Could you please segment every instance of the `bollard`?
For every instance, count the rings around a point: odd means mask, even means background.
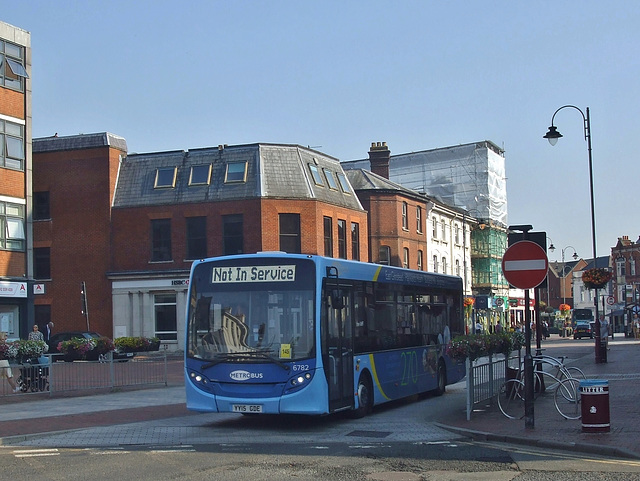
[[[582,432],[595,433],[610,432],[610,417],[608,380],[584,380],[579,383],[581,398],[581,406]]]

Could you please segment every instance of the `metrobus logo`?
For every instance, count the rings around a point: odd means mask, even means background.
[[[237,381],[246,381],[254,379],[263,379],[263,373],[252,373],[247,371],[241,370],[237,370],[230,373],[230,379]]]

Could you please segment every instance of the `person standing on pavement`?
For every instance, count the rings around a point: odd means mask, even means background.
[[[42,332],[44,339],[45,342],[49,343],[54,325],[54,323],[50,321],[42,328],[39,330]]]
[[[33,329],[32,327],[32,332],[30,332],[28,336],[28,340],[33,341],[44,341],[44,337],[42,333],[42,332],[39,331],[39,328],[37,324],[34,324]]]

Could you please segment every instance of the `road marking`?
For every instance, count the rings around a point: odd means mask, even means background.
[[[550,448],[517,447],[507,443],[485,442],[479,441],[471,444],[488,446],[494,448],[502,450],[541,457],[550,457],[560,459],[564,459],[585,460],[596,463],[618,465],[622,465],[634,467],[640,466],[640,461],[618,458],[613,455],[603,455],[604,457],[599,457],[597,455],[568,450],[554,451]]]
[[[98,451],[90,450],[89,454],[92,455],[109,455],[130,454],[131,452],[132,451],[120,450],[106,450]]]
[[[151,450],[149,452],[154,454],[169,453],[189,452],[193,452],[197,451],[193,448],[177,448],[173,449],[169,449]]]
[[[349,445],[348,447],[351,449],[371,449],[386,448],[390,448],[390,445]]]
[[[15,450],[11,452],[15,457],[20,458],[31,457],[54,456],[60,455],[58,449],[32,449],[30,450]]]
[[[150,447],[149,452],[152,453],[164,453],[187,452],[196,452],[192,445],[177,445],[175,446],[160,446]]]

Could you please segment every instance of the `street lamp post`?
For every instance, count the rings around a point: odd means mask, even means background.
[[[566,288],[566,272],[565,253],[566,249],[570,248],[574,250],[573,259],[577,260],[579,256],[573,246],[567,246],[561,250],[562,273],[561,278],[561,290],[562,304],[566,304],[566,294],[565,296]],[[562,337],[566,337],[567,333],[566,319],[563,319],[562,333]]]
[[[580,108],[573,105],[564,105],[556,110],[552,116],[551,125],[548,131],[543,137],[547,139],[553,147],[562,136],[554,125],[555,116],[561,109],[570,108],[577,110],[582,115],[585,139],[587,142],[590,185],[591,228],[592,232],[592,246],[594,267],[597,267],[596,231],[595,216],[594,189],[593,173],[592,150],[590,126],[590,112],[588,106],[586,109],[586,116]],[[594,294],[595,320],[595,362],[598,363],[606,362],[606,358],[603,359],[601,348],[599,311],[598,302],[598,289],[596,288]]]
[[[561,250],[562,274],[562,278],[563,280],[561,290],[561,294],[563,301],[563,305],[566,301],[566,297],[565,295],[566,289],[566,271],[565,254],[565,250],[569,248],[573,249],[574,253],[572,256],[574,260],[577,260],[579,257],[574,247],[572,246],[567,246]]]
[[[546,301],[547,307],[547,309],[549,309],[551,305],[550,300],[550,280],[547,272],[546,288],[547,302]],[[546,238],[549,242],[548,251],[554,252],[556,248],[555,247],[551,238],[547,236],[546,237]]]

